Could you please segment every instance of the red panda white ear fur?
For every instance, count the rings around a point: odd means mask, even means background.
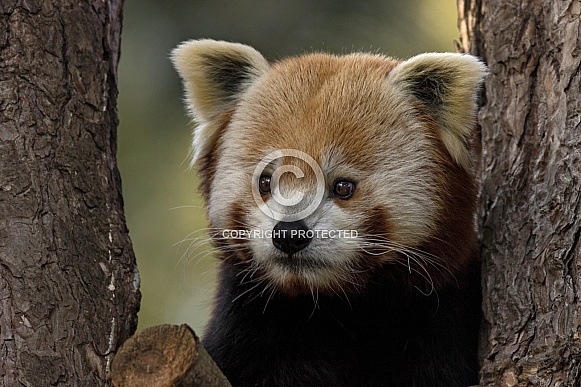
[[[184,83],[188,108],[192,116],[198,125],[194,132],[192,165],[212,150],[218,137],[219,125],[217,118],[235,104],[250,84],[267,71],[269,66],[265,58],[253,48],[242,44],[211,40],[193,40],[185,42],[172,51],[171,58],[173,63]]]
[[[446,148],[454,160],[461,166],[467,170],[471,170],[471,161],[467,142],[474,128],[476,111],[476,98],[481,83],[487,72],[486,66],[474,56],[464,54],[446,53],[427,53],[415,56],[401,63],[393,69],[388,78],[391,82],[413,98],[421,103],[426,112],[433,118],[440,128],[441,138]]]

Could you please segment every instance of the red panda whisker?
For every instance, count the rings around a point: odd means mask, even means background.
[[[243,284],[248,283],[245,278],[249,277],[251,282],[255,280],[253,277],[257,270],[258,269],[251,266],[250,267],[243,270],[236,274],[237,278],[238,276],[243,275],[240,281],[240,284]]]
[[[266,287],[263,292],[270,287],[272,288],[270,292],[269,296],[264,306],[263,310],[263,314],[267,313],[266,312],[267,307],[269,303],[273,297],[277,290],[273,285],[269,284]]]
[[[204,251],[196,254],[189,257],[183,262],[185,266],[189,266],[194,260],[196,262],[195,263],[192,269],[192,270],[196,268],[198,264],[204,260],[206,258],[213,255],[215,253],[214,252],[210,250],[208,251]],[[181,264],[185,257],[181,257],[176,264],[176,265]]]
[[[377,239],[369,238],[365,237],[366,240],[375,243],[379,244],[380,243],[385,243],[395,247],[402,248],[406,249],[406,250],[415,252],[424,256],[433,258],[437,261],[442,261],[444,260],[440,257],[434,254],[418,249],[412,247],[406,246],[395,241],[390,240],[383,238],[375,238]]]
[[[421,269],[422,267],[422,271],[419,270],[414,268],[413,266],[409,266],[404,263],[400,261],[397,262],[399,263],[410,270],[410,274],[412,271],[424,279],[430,286],[430,292],[427,293],[421,292],[424,295],[430,295],[435,289],[434,283],[432,278],[428,271],[420,264],[416,262]]]
[[[265,280],[258,283],[260,284],[258,285],[265,284],[262,290],[259,293],[258,291],[254,292],[253,291],[254,295],[253,297],[248,299],[249,300],[245,300],[244,305],[247,305],[253,302],[258,299],[263,297],[266,290],[272,287],[274,291],[277,288],[273,286],[272,283],[267,280]]]
[[[179,241],[174,243],[172,246],[174,246],[174,247],[178,245],[180,246],[184,243],[192,240],[196,240],[201,237],[191,237],[195,234],[198,234],[205,233],[206,230],[196,230],[186,235],[183,239]]]
[[[343,296],[345,301],[348,305],[351,310],[353,309],[352,305],[346,292],[342,285],[339,283],[335,282],[335,286],[331,286],[331,290],[339,299],[343,299]],[[336,287],[342,292],[342,296],[341,294],[337,292]]]
[[[234,298],[233,298],[231,302],[233,303],[237,301],[237,300],[241,298],[245,295],[251,292],[262,284],[262,281],[257,281],[257,282],[255,285],[248,289],[242,292]]]
[[[361,249],[365,252],[371,255],[379,256],[389,252],[397,252],[403,255],[407,260],[407,266],[411,273],[411,267],[410,260],[412,260],[419,266],[429,275],[429,273],[423,264],[428,264],[444,276],[450,275],[451,277],[455,279],[453,272],[447,266],[442,263],[443,260],[439,257],[420,250],[406,247],[393,242],[385,243],[375,243],[371,242],[367,244],[360,244]],[[384,252],[374,252],[366,250],[363,246],[365,245],[370,248],[383,248]]]
[[[306,320],[308,323],[315,313],[316,310],[319,309],[318,301],[319,295],[318,288],[313,289],[312,285],[309,286],[309,287],[311,295],[313,302],[313,307],[310,315]]]

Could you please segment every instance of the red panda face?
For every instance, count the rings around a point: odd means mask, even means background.
[[[174,53],[174,61],[184,80],[192,113],[199,123],[194,139],[194,161],[200,170],[215,242],[230,261],[242,269],[241,280],[257,281],[286,293],[351,291],[364,286],[369,278],[379,272],[411,281],[428,290],[453,278],[467,263],[456,258],[463,249],[472,248],[472,235],[475,192],[467,143],[473,125],[475,92],[484,73],[483,65],[472,57],[456,54],[426,54],[401,63],[387,57],[359,54],[340,57],[318,54],[289,59],[270,65],[255,51],[247,46],[213,41],[193,41],[180,46]]]

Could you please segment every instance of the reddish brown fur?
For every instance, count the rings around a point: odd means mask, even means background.
[[[353,164],[368,162],[364,153],[374,151],[370,148],[377,136],[371,131],[361,131],[362,127],[373,127],[376,122],[370,121],[380,117],[373,113],[382,107],[377,87],[397,62],[374,57],[357,58],[353,57],[335,57],[319,54],[315,54],[304,57],[290,59],[275,64],[264,82],[267,87],[263,89],[259,84],[255,93],[250,95],[247,104],[253,108],[252,112],[244,112],[239,115],[248,126],[253,128],[253,141],[246,146],[245,155],[261,155],[268,144],[276,144],[277,149],[296,148],[311,155],[320,163],[320,151],[338,143],[342,144],[347,158]],[[359,84],[358,90],[345,93],[340,86],[346,79],[351,84]],[[337,106],[350,105],[350,111],[337,110]],[[270,101],[266,105],[258,101]],[[375,95],[370,94],[370,90],[375,90]],[[303,79],[301,74],[308,74]],[[334,135],[328,136],[331,131]]]
[[[340,57],[315,53],[270,64],[255,50],[244,45],[206,40],[187,42],[174,51],[173,61],[184,79],[190,111],[199,122],[194,139],[194,161],[200,168],[202,193],[206,199],[212,230],[292,230],[349,229],[359,231],[360,239],[346,240],[261,238],[248,240],[225,239],[219,234],[212,235],[223,259],[215,310],[204,339],[205,346],[233,384],[270,386],[329,385],[467,386],[477,383],[476,343],[480,303],[474,217],[476,192],[467,142],[473,128],[476,92],[486,68],[474,57],[457,54],[422,54],[403,62],[377,55],[355,54]],[[315,211],[296,222],[288,205],[274,217],[276,193],[256,195],[257,173],[274,174],[281,164],[296,166],[306,174],[302,179],[284,173],[279,182],[283,196],[315,193],[318,181],[305,162],[286,156],[260,172],[256,166],[268,153],[289,148],[309,154],[323,170],[325,192]],[[356,183],[355,192],[350,198],[333,194],[333,184],[340,178]],[[274,206],[264,210],[264,201]]]

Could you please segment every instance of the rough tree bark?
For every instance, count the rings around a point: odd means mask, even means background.
[[[568,386],[579,385],[581,377],[581,277],[581,50],[580,18],[581,8],[580,0],[458,0],[462,45],[464,50],[483,57],[491,71],[485,85],[485,95],[479,117],[482,136],[481,170],[482,184],[480,237],[483,262],[484,326],[483,332],[481,382],[482,386]]]
[[[108,366],[115,350],[136,328],[140,294],[138,273],[123,214],[120,177],[116,166],[117,82],[122,0],[1,0],[0,8],[0,386],[82,386],[105,385]]]

